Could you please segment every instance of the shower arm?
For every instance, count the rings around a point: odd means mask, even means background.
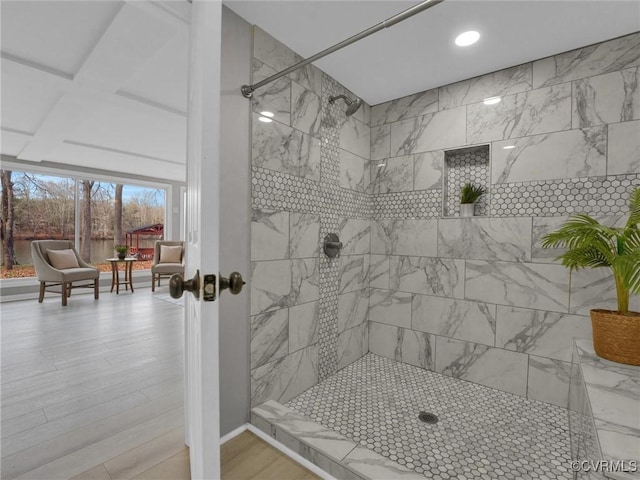
[[[291,66],[255,84],[249,85],[243,85],[241,88],[242,95],[247,98],[251,98],[255,90],[278,79],[323,57],[354,43],[375,33],[381,30],[392,26],[444,1],[445,0],[425,0],[420,3],[401,12],[353,36],[318,53]]]

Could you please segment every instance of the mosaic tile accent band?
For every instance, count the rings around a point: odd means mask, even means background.
[[[323,74],[322,79],[322,99],[327,102],[322,110],[321,133],[321,167],[322,199],[321,203],[325,208],[325,213],[321,220],[321,240],[330,233],[335,233],[339,231],[338,219],[336,213],[341,209],[338,201],[339,151],[339,131],[337,127],[341,115],[345,116],[338,103],[329,104],[328,97],[339,94],[336,82],[328,76]],[[318,369],[319,380],[323,380],[336,371],[338,354],[337,347],[338,289],[339,284],[338,269],[338,259],[321,255],[320,262],[320,286],[321,292],[319,334],[318,343],[319,351]],[[335,209],[332,215],[326,212],[326,206],[332,205]]]
[[[640,186],[640,174],[631,174],[602,177],[591,177],[515,183],[511,184],[496,184],[492,185],[491,202],[491,208],[492,216],[500,217],[505,216],[553,216],[568,215],[574,213],[585,213],[591,215],[608,215],[625,214],[629,211],[628,202],[629,195],[633,189]]]
[[[566,409],[535,401],[476,384],[459,380],[374,355],[367,355],[287,403],[288,407],[364,446],[428,478],[469,480],[477,478],[571,480],[569,435]],[[437,424],[426,424],[417,419],[421,410],[435,414],[439,420]]]

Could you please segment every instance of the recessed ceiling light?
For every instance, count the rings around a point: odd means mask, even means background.
[[[484,99],[483,103],[486,105],[493,105],[498,103],[501,101],[501,97],[491,97]]]
[[[271,123],[273,120],[269,118],[262,116],[260,116],[259,119],[259,121],[261,121],[265,123]]]
[[[480,34],[476,31],[467,31],[457,36],[455,40],[456,45],[461,46],[468,46],[474,44],[480,38]]]
[[[266,117],[273,118],[275,114],[269,111],[262,111],[264,112],[260,112],[260,114]]]
[[[515,145],[506,145],[508,146],[504,146],[503,149],[507,149],[507,150],[516,148]]]

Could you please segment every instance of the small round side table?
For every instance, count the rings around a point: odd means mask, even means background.
[[[128,257],[121,259],[114,257],[105,260],[111,263],[112,275],[111,293],[116,288],[116,294],[119,294],[119,286],[124,284],[127,291],[130,287],[132,294],[134,291],[132,277],[132,267],[137,258],[133,257]],[[118,265],[120,262],[124,262],[124,280],[120,282],[119,270]]]

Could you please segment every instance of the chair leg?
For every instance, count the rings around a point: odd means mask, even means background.
[[[152,292],[155,292],[155,274],[152,273]]]
[[[63,282],[62,285],[62,306],[67,306],[67,302],[68,294],[67,296],[68,284],[65,282]]]
[[[38,302],[41,303],[43,302],[45,291],[45,282],[40,281],[39,299]]]
[[[94,280],[94,299],[99,299],[99,278],[98,278]]]

